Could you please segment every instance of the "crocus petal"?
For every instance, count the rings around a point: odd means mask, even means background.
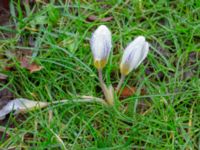
[[[110,30],[104,25],[101,25],[95,30],[90,41],[91,48],[94,58],[94,63],[97,68],[102,68],[106,65],[107,61],[108,58],[111,50],[112,45],[111,34]]]
[[[142,36],[140,36],[138,37],[128,45],[124,52],[120,66],[121,72],[122,74],[126,75],[131,71],[139,66],[144,59],[145,59],[147,55],[149,50],[149,46],[148,42],[146,42],[144,37]]]
[[[129,44],[125,49],[122,59],[122,63],[124,63],[129,64],[129,65],[133,63],[134,64],[136,64],[139,59],[139,56],[141,51],[143,47],[144,41],[145,43],[145,38],[142,36],[140,36],[138,37]],[[134,67],[133,65],[132,67]]]
[[[140,55],[143,57],[141,57],[139,62],[138,62],[136,67],[134,68],[137,68],[147,56],[147,55],[149,51],[149,43],[147,42],[146,41],[142,50],[142,54],[144,55]]]

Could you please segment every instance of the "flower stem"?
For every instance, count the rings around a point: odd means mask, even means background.
[[[124,81],[125,77],[125,75],[121,75],[121,78],[117,86],[116,91],[117,93],[119,91]]]
[[[105,100],[107,104],[112,106],[113,104],[114,106],[114,99],[113,90],[112,86],[107,87],[104,82],[103,79],[102,74],[102,70],[100,69],[98,69],[98,73],[99,77],[100,85],[102,89],[103,93],[105,97]]]
[[[105,96],[106,94],[106,86],[103,80],[102,69],[98,69],[98,73],[100,84],[101,87],[104,94]]]

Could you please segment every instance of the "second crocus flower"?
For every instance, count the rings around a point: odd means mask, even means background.
[[[148,53],[149,49],[149,45],[148,43],[143,36],[139,36],[134,40],[127,46],[125,50],[121,61],[120,68],[121,74],[125,76],[132,71],[132,70],[137,68],[146,57]]]
[[[116,91],[119,91],[123,82],[124,82],[125,76],[129,74],[132,70],[137,68],[146,57],[148,53],[149,49],[149,45],[148,43],[143,36],[139,36],[136,38],[125,48],[120,65],[121,78],[116,89]]]

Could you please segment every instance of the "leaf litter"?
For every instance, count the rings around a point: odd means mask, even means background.
[[[42,68],[43,70],[43,67],[38,65],[37,64],[33,62],[31,64],[30,58],[27,57],[23,57],[20,59],[21,67],[28,69],[26,70],[29,70],[30,73],[33,73],[41,70]]]
[[[98,21],[103,22],[108,22],[113,20],[113,18],[114,17],[110,16],[103,18],[98,18],[97,16],[93,15],[90,16],[86,18],[86,21],[91,22],[92,22],[100,20]]]

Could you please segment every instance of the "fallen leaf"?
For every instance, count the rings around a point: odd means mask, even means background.
[[[101,19],[102,22],[108,22],[114,19],[113,18],[111,15],[110,17],[106,17]]]
[[[6,52],[6,56],[9,58],[14,58],[16,57],[18,61],[19,61],[22,68],[27,68],[25,69],[29,70],[30,73],[33,73],[39,71],[43,68],[42,66],[38,65],[34,62],[31,62],[31,59],[32,51],[20,49],[21,50],[17,50],[14,52],[8,51]],[[4,69],[8,71],[16,70],[15,69],[15,64],[11,65],[8,63],[10,66],[5,66]]]
[[[34,63],[32,63],[28,68],[31,74],[32,73],[42,70],[40,69],[43,69],[43,67],[38,65]]]
[[[95,15],[92,15],[88,17],[85,19],[89,22],[92,22],[98,19],[97,18]]]
[[[28,69],[30,72],[31,73],[33,73],[41,70],[43,67],[38,65],[37,64],[33,62],[34,63],[30,63],[30,59],[27,57],[23,57],[20,59],[21,67]]]
[[[121,98],[126,98],[133,95],[136,91],[136,88],[134,87],[124,87],[122,91],[120,90],[118,91],[121,91],[120,94],[121,92],[120,97]]]
[[[97,20],[100,20],[102,22],[108,22],[112,20],[114,18],[111,16],[100,19],[96,16],[94,15],[92,15],[88,17],[85,19],[89,22],[93,22]]]

